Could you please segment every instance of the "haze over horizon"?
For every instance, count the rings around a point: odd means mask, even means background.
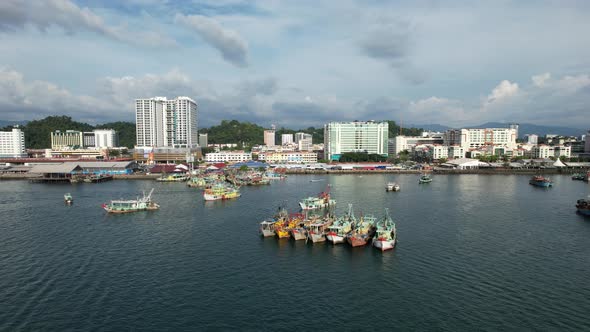
[[[514,122],[581,128],[587,127],[590,101],[590,46],[583,33],[590,30],[590,3],[582,1],[538,2],[502,1],[470,3],[459,1],[306,1],[300,2],[223,0],[187,1],[130,0],[125,2],[89,0],[59,0],[37,1],[3,0],[0,8],[0,119],[18,121],[65,114],[84,122],[134,121],[134,98],[190,96],[199,104],[199,127],[208,127],[226,118],[289,127],[318,126],[329,121],[370,120],[390,119],[408,124],[472,125],[487,122]]]

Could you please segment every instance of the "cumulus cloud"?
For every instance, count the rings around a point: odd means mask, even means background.
[[[247,60],[248,46],[245,40],[234,30],[223,28],[217,20],[200,15],[189,15],[177,14],[174,22],[182,24],[196,32],[204,41],[219,51],[224,59],[236,66],[241,67],[245,67],[248,65]]]
[[[532,80],[534,85],[538,87],[542,87],[551,77],[551,74],[549,73],[545,73],[543,74],[532,76],[531,80]]]
[[[519,87],[517,83],[512,83],[507,80],[503,80],[493,89],[490,95],[488,95],[487,102],[490,103],[498,102],[510,97],[517,95],[519,91]]]
[[[52,0],[36,1],[14,0],[2,0],[0,4],[0,31],[14,31],[25,28],[28,24],[44,31],[53,26],[59,27],[69,34],[73,34],[80,31],[90,31],[121,42],[151,46],[158,46],[163,45],[167,46],[174,45],[175,42],[155,32],[134,32],[128,31],[122,27],[113,26],[105,22],[102,17],[96,14],[88,8],[82,8],[68,0]]]

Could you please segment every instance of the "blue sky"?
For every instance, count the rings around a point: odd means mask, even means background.
[[[23,1],[3,0],[0,4],[0,120],[28,120],[67,113],[77,120],[95,123],[134,119],[134,98],[186,95],[198,101],[200,127],[218,123],[222,119],[248,120],[266,126],[272,124],[293,128],[320,126],[329,121],[393,119],[408,124],[474,125],[489,121],[516,122],[584,128],[590,126],[590,43],[586,35],[590,28],[590,3],[583,1],[283,1],[268,0],[254,1],[229,0],[181,1],[133,0],[126,1],[68,0]]]

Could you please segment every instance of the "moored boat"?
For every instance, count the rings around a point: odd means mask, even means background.
[[[389,215],[388,209],[385,209],[385,214],[383,218],[377,222],[375,234],[373,238],[373,246],[382,251],[393,249],[396,243],[396,239],[397,235],[396,228],[395,224],[392,219]]]
[[[240,191],[239,193],[239,188],[221,183],[217,183],[219,184],[214,185],[210,188],[205,189],[203,195],[205,201],[225,200],[237,198],[241,196]]]
[[[72,204],[73,202],[73,198],[71,194],[70,193],[66,193],[65,195],[64,193],[64,202],[67,204]]]
[[[307,232],[307,238],[313,242],[313,243],[326,241],[325,231],[328,226],[332,224],[332,220],[328,217],[321,218],[312,219],[310,225],[309,223],[309,228]]]
[[[347,234],[347,241],[352,247],[363,246],[367,244],[369,240],[371,240],[374,235],[375,231],[375,224],[377,220],[372,214],[368,214],[361,217],[356,224],[353,230]]]
[[[348,212],[342,217],[336,219],[331,225],[327,227],[326,232],[326,239],[334,244],[343,243],[346,241],[346,237],[348,233],[352,230],[356,223],[356,219],[354,216],[352,209],[352,204],[348,204],[349,209]]]
[[[548,187],[552,186],[552,181],[548,178],[542,177],[544,176],[536,175],[538,176],[534,176],[530,179],[529,184],[540,187]]]
[[[275,236],[276,234],[275,225],[277,221],[282,220],[288,218],[288,214],[286,210],[284,208],[280,207],[279,206],[277,213],[272,217],[261,222],[260,225],[260,232],[262,236],[266,237]]]
[[[586,179],[586,175],[585,175],[581,173],[576,173],[572,175],[572,180],[577,180],[584,181]]]
[[[583,215],[588,216],[590,216],[590,199],[579,199],[576,204],[577,212],[578,212]]]
[[[400,185],[394,182],[388,182],[386,185],[386,191],[399,191],[400,189]]]
[[[188,180],[189,178],[186,174],[178,173],[174,173],[172,174],[167,174],[169,175],[163,174],[163,175],[156,179],[156,181],[163,182],[183,182]]]
[[[151,200],[151,196],[154,190],[153,187],[150,192],[146,197],[145,192],[143,197],[132,200],[111,200],[111,202],[107,204],[103,204],[102,206],[107,212],[120,214],[121,213],[128,213],[142,211],[150,211],[159,209],[159,205]]]

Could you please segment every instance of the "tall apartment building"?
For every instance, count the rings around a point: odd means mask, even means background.
[[[456,129],[445,131],[444,141],[444,145],[458,145],[462,147],[466,150],[477,148],[490,145],[506,147],[511,150],[516,149],[516,141],[517,129],[513,128],[487,128],[483,129]]]
[[[526,136],[525,134],[526,140],[526,142],[529,144],[535,145],[538,144],[538,135],[534,134],[527,134]]]
[[[264,130],[264,145],[269,146],[275,146],[275,130],[273,129],[269,130]]]
[[[208,145],[208,134],[206,133],[202,134],[199,134],[199,146],[202,147],[207,147]]]
[[[299,141],[303,139],[307,139],[312,140],[312,135],[310,134],[299,132],[300,133],[295,133],[294,137],[294,141],[295,143],[299,143]]]
[[[324,140],[325,158],[329,160],[338,160],[343,153],[352,152],[365,152],[371,154],[379,154],[383,156],[388,156],[388,122],[376,122],[372,121],[366,122],[355,121],[353,122],[331,122],[324,125]]]
[[[110,148],[118,146],[118,139],[117,132],[112,129],[97,129],[93,130],[94,138],[94,147],[99,148]]]
[[[17,158],[26,157],[27,155],[25,151],[25,142],[24,133],[18,128],[14,128],[10,131],[0,131],[0,158]]]
[[[166,97],[156,97],[144,99],[136,99],[135,107],[136,113],[136,142],[137,146],[150,147],[192,148],[198,146],[197,113],[197,105],[195,101],[188,97],[178,97],[169,101]]]
[[[293,143],[293,134],[282,134],[281,137],[281,145],[285,145],[288,144]]]

